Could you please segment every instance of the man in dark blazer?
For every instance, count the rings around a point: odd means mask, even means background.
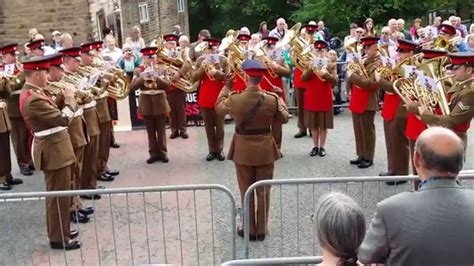
[[[359,261],[365,264],[382,263],[388,265],[474,265],[474,232],[472,228],[474,221],[474,191],[466,189],[461,186],[457,176],[462,168],[464,159],[464,143],[456,134],[448,129],[439,127],[430,127],[421,134],[416,142],[413,160],[421,181],[419,191],[402,193],[391,197],[379,203],[374,217],[359,251]]]

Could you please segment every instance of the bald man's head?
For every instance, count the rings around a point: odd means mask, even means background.
[[[463,166],[464,156],[464,143],[454,132],[448,129],[440,127],[430,127],[421,134],[417,140],[415,147],[414,163],[417,169],[422,168],[426,172],[442,175],[456,176],[461,170]]]

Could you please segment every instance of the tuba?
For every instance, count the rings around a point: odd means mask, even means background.
[[[450,111],[449,106],[446,95],[447,91],[442,80],[447,78],[443,78],[444,74],[443,68],[448,60],[447,56],[443,56],[424,61],[419,67],[424,71],[426,75],[431,77],[436,80],[436,89],[431,90],[434,94],[434,100],[432,101],[437,101],[441,110],[444,115],[449,115]],[[430,88],[424,88],[429,89]]]
[[[163,66],[167,68],[165,78],[175,87],[187,93],[196,91],[197,89],[196,83],[192,83],[189,78],[180,77],[177,81],[173,81],[169,78],[175,73],[178,72],[185,63],[184,59],[179,57],[175,58],[171,57],[168,53],[168,49],[164,45],[161,37],[156,39],[157,46],[156,59],[156,63]]]

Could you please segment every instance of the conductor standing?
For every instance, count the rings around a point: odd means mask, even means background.
[[[245,73],[244,77],[247,87],[244,91],[236,91],[230,92],[228,83],[221,92],[216,103],[216,111],[220,116],[230,112],[235,122],[235,132],[229,150],[228,159],[233,160],[235,165],[242,201],[247,188],[257,181],[273,178],[274,162],[281,157],[270,127],[274,122],[287,123],[289,114],[286,106],[281,98],[274,93],[261,90],[259,84],[267,69],[257,60],[246,60],[242,66]],[[255,213],[253,194],[250,203],[250,221],[249,234],[251,240],[264,240],[268,218],[270,193],[269,188],[257,188],[257,205]],[[242,238],[244,233],[242,228],[238,228],[238,233]]]

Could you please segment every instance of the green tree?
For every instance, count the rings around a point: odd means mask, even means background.
[[[289,18],[298,6],[291,1],[281,0],[203,0],[189,0],[190,28],[192,39],[196,38],[197,34],[202,28],[208,28],[214,36],[222,37],[228,29],[239,29],[245,25],[253,32],[257,32],[260,21],[267,21],[270,30],[275,23],[276,19],[280,17]]]
[[[360,1],[348,0],[301,0],[301,8],[294,12],[292,18],[298,21],[317,20],[324,20],[327,26],[331,29],[333,33],[342,36],[347,34],[349,24],[354,22],[361,26],[365,20],[370,17],[374,19],[376,24],[380,24],[385,25],[390,18],[403,18],[407,20],[407,27],[410,23],[408,19],[412,19],[416,17],[424,17],[427,11],[431,9],[449,2],[449,0],[427,0],[423,1],[403,0],[364,0]],[[461,2],[467,0],[458,0]]]

